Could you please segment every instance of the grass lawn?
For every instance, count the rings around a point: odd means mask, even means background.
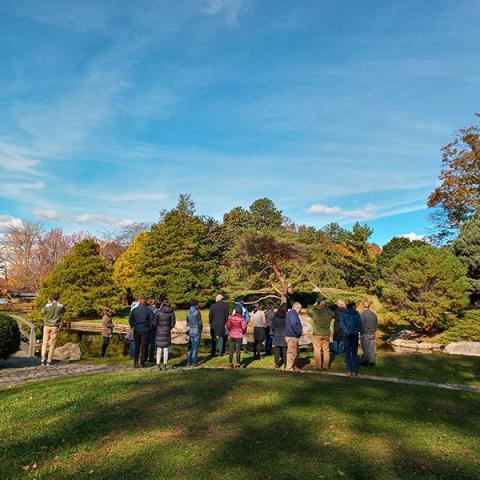
[[[360,367],[359,372],[363,374],[398,377],[408,379],[432,381],[431,382],[475,385],[480,385],[480,357],[473,357],[455,356],[443,354],[410,354],[380,353],[377,357],[377,365],[373,367]],[[259,360],[254,360],[252,352],[242,355],[242,365],[249,368],[274,369],[274,364],[273,356],[263,357]],[[209,357],[209,345],[202,344],[199,359],[203,366],[228,367],[228,355],[213,358]],[[96,357],[83,359],[82,362],[114,365],[119,364],[131,365],[132,361],[129,357],[116,356],[102,358]],[[173,366],[186,366],[186,346],[174,346],[174,356],[168,363]],[[308,370],[314,369],[313,351],[307,350],[300,353],[299,362],[303,369]],[[331,365],[331,372],[345,372],[345,359],[343,355],[334,359]],[[96,350],[100,352],[100,344]]]
[[[23,478],[56,479],[269,479],[478,479],[480,468],[480,395],[421,387],[261,370],[182,370],[163,372],[149,370],[79,377],[35,383],[0,391],[0,477],[7,479]]]

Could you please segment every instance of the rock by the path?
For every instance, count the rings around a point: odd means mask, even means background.
[[[443,345],[436,343],[422,342],[418,342],[414,340],[407,340],[399,338],[389,341],[395,352],[402,353],[430,353],[442,351]]]
[[[81,352],[80,348],[78,344],[68,343],[63,346],[56,348],[54,352],[54,359],[62,361],[75,361],[81,359]]]
[[[445,348],[444,351],[449,354],[459,355],[476,356],[480,356],[480,342],[456,342],[448,344]]]

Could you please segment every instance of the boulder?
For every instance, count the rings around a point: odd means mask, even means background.
[[[187,344],[189,340],[189,337],[187,331],[187,323],[184,319],[183,321],[176,321],[176,324],[171,333],[172,339],[172,343],[175,344]]]
[[[448,344],[444,349],[444,352],[450,354],[458,355],[475,356],[480,356],[480,342],[456,342]]]
[[[81,359],[81,352],[80,348],[78,344],[68,343],[63,346],[55,349],[53,358],[60,361],[75,361]]]
[[[406,350],[413,351],[417,351],[419,343],[413,340],[404,340],[400,338],[398,338],[390,342],[395,351]]]

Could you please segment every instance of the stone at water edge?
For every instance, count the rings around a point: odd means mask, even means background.
[[[81,359],[81,352],[80,348],[78,344],[68,343],[63,346],[55,349],[53,359],[61,361],[75,361]]]
[[[445,347],[444,352],[455,355],[478,356],[480,356],[480,342],[455,342],[449,344]]]

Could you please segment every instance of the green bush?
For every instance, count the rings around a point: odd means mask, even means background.
[[[20,331],[17,322],[12,318],[4,314],[0,314],[0,358],[7,359],[11,355],[15,353],[19,350],[20,346]]]
[[[471,310],[464,313],[464,315],[457,319],[451,327],[441,334],[433,338],[432,341],[444,344],[447,344],[452,342],[467,341],[471,341],[480,342],[480,310]]]

